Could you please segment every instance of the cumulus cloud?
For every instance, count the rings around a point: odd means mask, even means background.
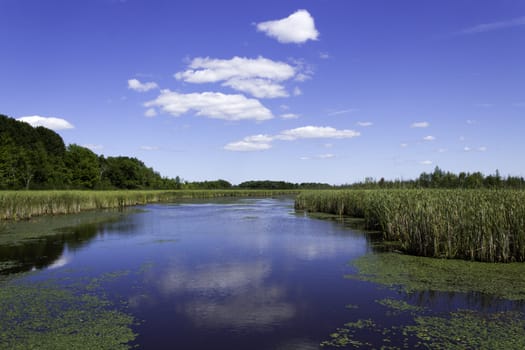
[[[267,150],[271,148],[271,144],[267,143],[255,142],[243,141],[234,142],[226,144],[224,147],[225,150],[234,151],[246,152],[257,151]]]
[[[128,81],[128,89],[130,89],[139,92],[145,92],[153,89],[157,89],[158,85],[154,82],[150,82],[142,83],[137,79],[131,79],[129,80]]]
[[[422,139],[425,141],[433,141],[437,139],[433,136],[429,135],[427,136],[426,136]]]
[[[55,131],[69,129],[73,129],[74,127],[72,124],[65,120],[60,118],[50,117],[46,117],[35,115],[31,116],[24,116],[17,119],[18,120],[29,124],[34,127],[42,126]]]
[[[193,110],[197,116],[234,121],[243,120],[255,120],[260,121],[274,118],[271,112],[256,99],[251,99],[239,94],[226,94],[215,92],[209,92],[182,94],[168,90],[162,90],[160,95],[154,100],[145,103],[144,106],[149,108],[154,107],[159,107],[165,112],[175,116],[179,116]]]
[[[245,137],[243,140],[227,144],[224,149],[232,151],[257,151],[270,149],[272,147],[271,142],[276,140],[285,141],[292,141],[300,139],[336,139],[351,138],[359,136],[361,134],[353,130],[346,129],[340,130],[331,127],[309,126],[306,126],[293,129],[285,130],[276,135],[256,135]]]
[[[276,138],[283,140],[310,139],[308,138],[332,138],[337,139],[358,137],[360,133],[350,129],[339,130],[332,127],[306,126],[297,128],[283,131]]]
[[[416,122],[412,124],[411,123],[411,128],[425,128],[429,127],[430,124],[428,122],[424,121],[425,122]]]
[[[319,33],[315,26],[314,19],[307,10],[298,10],[289,16],[282,19],[263,22],[257,24],[257,30],[264,33],[268,36],[276,39],[281,43],[303,43],[309,40],[317,40],[319,36]]]
[[[226,86],[238,91],[246,92],[258,98],[266,98],[287,97],[289,95],[282,83],[287,80],[305,75],[300,72],[303,68],[300,66],[293,66],[284,62],[274,61],[260,56],[254,59],[236,56],[230,59],[216,59],[207,57],[205,58],[198,57],[193,59],[186,70],[175,74],[175,79],[190,83],[217,83],[221,82],[223,86]]]

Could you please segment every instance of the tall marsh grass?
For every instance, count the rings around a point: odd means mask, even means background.
[[[405,252],[416,255],[495,262],[525,261],[525,191],[507,190],[338,190],[334,191],[314,191],[304,192],[297,196],[295,204],[296,208],[314,212],[323,212],[341,215],[364,218],[368,228],[382,230],[385,240],[398,241]]]
[[[15,220],[28,219],[34,216],[76,213],[87,210],[111,208],[118,208],[155,202],[166,202],[178,199],[202,198],[237,197],[256,197],[294,194],[298,191],[256,190],[187,190],[153,191],[117,190],[115,191],[0,191],[0,220]]]

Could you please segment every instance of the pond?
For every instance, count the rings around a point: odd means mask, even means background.
[[[23,348],[36,343],[41,348],[70,348],[73,344],[111,349],[123,344],[145,349],[252,349],[397,348],[430,347],[445,344],[449,348],[489,348],[490,343],[465,343],[464,334],[455,335],[457,339],[440,339],[428,329],[448,333],[455,322],[472,324],[475,332],[482,328],[488,331],[491,339],[502,337],[500,326],[517,334],[512,344],[519,344],[523,336],[523,302],[495,298],[482,293],[418,292],[387,288],[376,282],[344,277],[356,274],[357,268],[348,263],[367,254],[377,254],[369,235],[340,220],[321,220],[293,210],[293,198],[256,199],[251,198],[154,204],[122,211],[94,212],[3,225],[0,229],[0,263],[2,274],[0,280],[0,348]],[[43,230],[53,232],[40,239],[11,240],[21,230],[28,237]],[[69,322],[67,327],[60,321],[62,317]]]

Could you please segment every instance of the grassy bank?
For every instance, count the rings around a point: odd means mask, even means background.
[[[146,191],[130,191],[120,190],[118,191],[0,191],[0,220],[15,220],[28,219],[34,216],[76,213],[87,210],[113,208],[118,208],[155,202],[162,202],[185,198],[253,197],[293,194],[298,191],[252,190],[198,190]]]
[[[320,212],[364,218],[368,228],[382,230],[385,240],[396,241],[405,252],[416,255],[435,257],[454,258],[492,262],[525,261],[525,192],[512,190],[346,190],[342,191],[316,191],[302,192],[296,199],[296,208],[314,212]]]

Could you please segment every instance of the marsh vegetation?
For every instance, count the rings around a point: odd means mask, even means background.
[[[410,254],[441,258],[457,258],[471,260],[493,262],[521,262],[525,260],[525,191],[513,190],[426,190],[349,190],[313,191],[303,192],[296,197],[295,208],[312,212],[321,212],[360,218],[364,218],[367,228],[381,231],[385,240],[397,242],[402,250]]]

